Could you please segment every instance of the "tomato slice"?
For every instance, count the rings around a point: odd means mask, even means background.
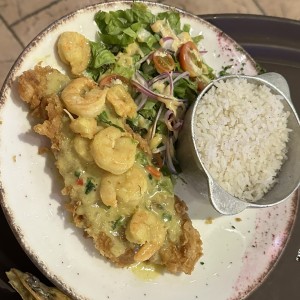
[[[206,85],[202,80],[198,80],[197,83],[197,88],[198,92],[201,92],[206,86]]]
[[[202,73],[202,62],[200,54],[198,49],[195,43],[191,41],[189,41],[181,46],[179,54],[179,60],[181,68],[185,71],[189,72],[190,77],[196,77],[201,75]]]
[[[159,170],[153,166],[152,165],[148,165],[147,164],[146,169],[150,174],[156,178],[160,178],[161,174]]]
[[[175,64],[174,60],[171,55],[171,54],[166,51],[160,50],[156,50],[153,55],[153,59],[154,65],[158,73],[172,72],[171,71],[175,69]]]
[[[126,78],[118,74],[110,74],[100,79],[100,81],[98,83],[99,87],[102,88],[106,87],[111,85],[113,81],[118,80],[119,80],[124,84],[129,85],[129,80]]]

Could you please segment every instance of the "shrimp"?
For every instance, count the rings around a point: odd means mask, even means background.
[[[166,236],[167,231],[162,221],[158,216],[153,213],[149,211],[142,210],[138,210],[132,217],[126,229],[126,237],[130,242],[135,243],[142,245],[141,247],[135,255],[134,260],[139,262],[147,260],[157,252],[163,244]]]
[[[90,152],[90,147],[89,149],[90,144],[90,140],[82,137],[79,135],[78,135],[74,138],[73,143],[73,145],[76,152],[81,158],[88,162],[93,162],[93,158]]]
[[[102,128],[97,125],[97,122],[95,118],[77,117],[79,118],[73,119],[75,118],[71,119],[70,127],[73,132],[76,133],[80,134],[81,136],[85,138],[92,139],[97,132]]]
[[[65,32],[60,35],[57,44],[57,48],[60,59],[66,64],[69,64],[71,68],[71,72],[75,75],[80,75],[87,67],[89,63],[91,56],[91,48],[89,42],[82,34],[75,32]]]
[[[113,174],[118,175],[122,174],[129,170],[134,164],[137,146],[138,143],[127,133],[120,130],[120,129],[113,126],[109,126],[96,134],[94,138],[91,143],[91,153],[93,157],[96,164],[101,168]]]
[[[109,174],[103,177],[101,181],[100,190],[100,196],[104,204],[108,206],[117,207],[118,203],[124,203],[127,205],[137,205],[147,190],[147,181],[146,174],[142,168],[135,165],[133,167],[123,174],[119,175],[115,175]]]
[[[73,80],[65,87],[61,94],[61,97],[68,111],[78,116],[85,117],[95,117],[101,113],[104,110],[107,91],[107,89],[101,90],[94,81],[88,78],[84,77],[80,77]]]
[[[114,85],[110,88],[109,89],[107,93],[107,101],[112,104],[117,114],[121,117],[130,117],[132,118],[136,116],[137,108],[137,106],[131,96],[126,90],[123,85],[119,84],[115,84],[117,85]]]

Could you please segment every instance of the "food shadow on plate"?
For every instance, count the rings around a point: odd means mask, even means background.
[[[205,220],[213,218],[214,219],[218,218],[223,215],[216,211],[210,201],[208,185],[207,180],[204,175],[200,185],[198,181],[197,189],[195,186],[197,185],[192,185],[187,183],[186,179],[184,174],[178,178],[175,187],[175,193],[180,199],[184,200],[188,207],[188,211],[189,215],[192,220]]]

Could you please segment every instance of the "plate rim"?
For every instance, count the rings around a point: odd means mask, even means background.
[[[100,7],[120,4],[121,3],[126,3],[130,4],[134,2],[126,0],[128,1],[115,1],[95,4],[86,6],[65,15],[51,23],[36,35],[26,46],[15,61],[7,75],[0,91],[0,111],[6,99],[6,92],[12,88],[12,80],[16,71],[23,60],[23,56],[27,54],[36,43],[53,29],[65,21],[80,13],[88,10],[92,10],[96,7]],[[29,249],[26,247],[26,243],[22,241],[22,235],[17,226],[12,226],[12,222],[7,222],[19,243],[27,255],[39,270],[58,286],[73,297],[77,298],[78,296],[68,289],[65,285],[55,278],[55,276],[47,271],[47,267],[44,267],[34,254],[30,253]],[[240,45],[229,35],[224,32],[218,27],[210,23],[203,18],[205,15],[198,16],[185,11],[177,7],[155,2],[145,1],[135,1],[137,2],[141,2],[151,6],[158,6],[168,10],[171,9],[175,9],[185,15],[198,18],[205,23],[211,28],[216,28],[235,45]],[[5,191],[0,181],[0,203],[5,215],[6,219],[9,217],[11,221],[11,213],[5,203]],[[292,201],[296,203],[295,213],[291,225],[291,231],[294,226],[298,208],[298,201]],[[279,255],[276,259],[276,266],[287,244],[291,232],[290,230],[289,236],[284,245]],[[248,60],[252,61],[253,65],[257,64],[250,54],[244,49],[242,50],[246,55]],[[267,275],[263,277],[262,284],[268,275],[273,269],[274,265],[269,271]],[[250,292],[253,292],[259,285]],[[0,170],[0,178],[2,172]],[[299,199],[299,193],[297,195]]]

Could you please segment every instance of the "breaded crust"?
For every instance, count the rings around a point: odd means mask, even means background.
[[[38,66],[33,70],[29,70],[21,75],[18,82],[18,89],[21,99],[27,103],[31,111],[35,113],[38,124],[34,126],[34,130],[39,134],[47,136],[51,142],[53,152],[55,156],[60,150],[60,142],[63,137],[62,130],[63,105],[59,96],[59,91],[55,94],[47,94],[46,84],[43,77],[50,72],[57,72],[49,67],[45,68]],[[168,271],[172,273],[178,273],[183,272],[190,275],[196,263],[202,254],[202,244],[199,233],[192,225],[192,223],[187,213],[187,207],[185,203],[177,197],[175,197],[175,210],[180,219],[181,229],[180,241],[176,244],[166,239],[164,246],[149,260],[154,263],[165,266]],[[66,204],[66,209],[72,213],[74,223],[79,227],[83,229],[86,235],[93,239],[96,248],[100,253],[111,261],[115,265],[119,267],[123,267],[131,265],[134,261],[134,256],[137,250],[137,246],[127,241],[124,233],[124,243],[126,250],[121,256],[115,256],[112,252],[112,241],[103,231],[96,235],[89,231],[89,225],[84,216],[76,213],[77,204],[76,199],[71,199],[70,203]],[[72,186],[66,186],[61,193],[72,197]]]

